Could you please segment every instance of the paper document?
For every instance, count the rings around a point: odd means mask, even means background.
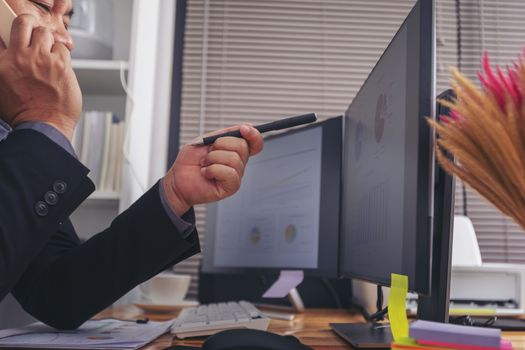
[[[58,349],[136,349],[145,345],[168,331],[174,321],[160,322],[149,322],[146,324],[140,324],[130,321],[125,321],[110,319],[94,320],[88,321],[78,329],[73,331],[58,331],[41,323],[35,323],[21,328],[2,330],[0,332],[0,348],[35,348]]]

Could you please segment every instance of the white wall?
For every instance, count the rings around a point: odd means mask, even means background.
[[[131,95],[127,107],[128,136],[127,151],[127,159],[123,173],[123,188],[120,209],[123,210],[136,200],[152,185],[165,174],[167,154],[171,89],[172,55],[175,14],[175,1],[167,0],[138,0],[134,2],[132,29],[132,38],[130,52],[130,71],[128,79],[128,84]]]
[[[128,135],[125,147],[127,159],[124,163],[122,193],[120,203],[120,211],[125,210],[161,177],[165,174],[167,155],[171,92],[172,53],[174,32],[175,12],[175,1],[169,0],[136,0],[134,4],[132,26],[128,83],[130,96],[126,108],[126,121],[128,125]],[[127,304],[140,299],[140,294],[137,287],[122,298],[117,304]]]

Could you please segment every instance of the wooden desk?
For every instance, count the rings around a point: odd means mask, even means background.
[[[294,335],[305,344],[310,346],[316,350],[342,350],[351,349],[351,347],[329,329],[328,323],[349,322],[362,322],[363,318],[359,315],[350,313],[344,310],[322,309],[309,309],[303,314],[298,315],[294,321],[284,321],[272,320],[270,324],[269,331],[284,335]],[[98,316],[101,317],[112,317],[130,320],[147,317],[153,320],[168,320],[176,317],[177,313],[165,314],[145,314],[139,309],[133,306],[127,307],[119,307],[105,311]],[[161,350],[171,345],[179,345],[198,346],[203,343],[203,338],[196,340],[172,340],[172,335],[164,335],[151,344],[141,349],[144,350]],[[504,338],[511,341],[515,350],[525,350],[525,332],[504,332]]]

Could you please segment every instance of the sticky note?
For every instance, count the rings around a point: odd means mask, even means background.
[[[409,334],[409,329],[406,308],[406,299],[408,291],[408,277],[403,275],[391,274],[391,287],[388,305],[388,311],[391,330],[393,337],[396,342],[404,338],[408,338]]]
[[[449,311],[449,315],[460,316],[464,315],[477,316],[496,316],[496,309],[471,308],[451,308]]]
[[[448,324],[421,320],[417,320],[410,326],[410,336],[418,342],[422,341],[435,342],[483,347],[500,348],[501,340],[501,330],[497,329],[482,327],[475,327],[462,325]]]

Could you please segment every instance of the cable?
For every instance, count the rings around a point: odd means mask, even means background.
[[[199,111],[199,135],[203,135],[205,130],[205,125],[206,119],[205,115],[206,103],[207,89],[207,85],[208,43],[209,20],[210,0],[204,0],[204,11],[203,32],[202,36],[203,38],[202,45],[201,68],[200,96]]]
[[[369,321],[375,323],[379,321],[383,321],[385,317],[388,312],[388,307],[383,308],[384,295],[383,294],[382,287],[379,285],[377,285],[377,297],[376,304],[377,312],[371,315],[370,316]]]
[[[120,60],[120,79],[121,85],[126,95],[127,100],[129,108],[126,111],[126,117],[124,121],[125,125],[125,129],[124,140],[122,148],[123,157],[131,172],[131,175],[138,185],[143,193],[146,192],[147,187],[143,184],[139,177],[133,164],[130,159],[129,152],[130,143],[131,123],[131,118],[135,104],[134,98],[132,93],[126,81],[125,75],[126,69],[124,62]]]
[[[351,306],[358,310],[359,312],[367,322],[370,322],[371,318],[371,317],[367,310],[361,305],[359,303],[355,298],[352,298],[351,302]]]
[[[457,32],[457,66],[459,71],[462,71],[462,61],[463,63],[462,53],[463,49],[462,44],[462,29],[461,6],[461,0],[455,0],[456,8]],[[463,215],[468,217],[468,203],[467,190],[464,182],[461,182],[463,198]]]
[[[370,314],[369,321],[375,323],[379,321],[383,321],[386,315],[387,313],[388,315],[388,307],[385,307],[385,308],[371,315]]]
[[[467,217],[468,217],[468,205],[467,190],[465,185],[463,181],[462,183],[462,187],[463,201],[463,215]]]
[[[462,61],[462,26],[461,13],[461,9],[460,0],[456,0],[455,2],[456,6],[456,10],[457,32],[457,65],[459,70],[461,71]]]
[[[343,309],[343,305],[339,296],[334,288],[330,282],[327,278],[321,278],[321,281],[325,286],[328,290],[334,300],[336,307],[341,309],[342,307]]]

